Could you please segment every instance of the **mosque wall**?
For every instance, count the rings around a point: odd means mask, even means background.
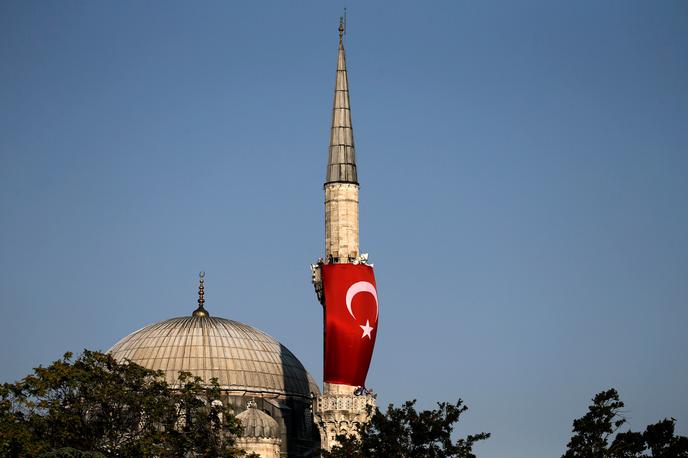
[[[256,453],[262,458],[281,458],[279,439],[261,438],[257,439],[251,438],[250,439],[244,438],[239,438],[237,441],[237,446],[249,453]]]

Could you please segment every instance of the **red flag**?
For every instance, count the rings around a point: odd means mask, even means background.
[[[378,318],[379,313],[376,286],[372,267],[361,264],[322,264],[322,277],[325,301],[325,358],[324,381],[330,383],[363,386],[369,367],[377,334]]]

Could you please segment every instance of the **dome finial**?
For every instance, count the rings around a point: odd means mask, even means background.
[[[204,282],[205,272],[201,271],[199,274],[198,300],[198,307],[192,314],[192,316],[197,317],[206,317],[210,315],[204,308]]]

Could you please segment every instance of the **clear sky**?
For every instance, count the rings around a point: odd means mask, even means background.
[[[323,183],[336,61],[338,16],[347,5],[350,23],[346,44],[361,189],[361,243],[375,264],[381,303],[380,333],[368,381],[383,405],[417,397],[422,408],[462,397],[471,408],[458,430],[463,434],[489,430],[494,436],[476,450],[480,458],[547,458],[562,454],[574,419],[582,415],[594,393],[613,386],[620,390],[633,429],[672,415],[681,434],[688,434],[688,3],[684,1],[565,1],[329,2],[4,1],[0,10],[0,381],[12,381],[69,350],[107,349],[121,337],[149,323],[193,311],[198,271],[206,270],[206,304],[210,313],[251,324],[281,340],[319,380],[322,375],[321,309],[310,286],[309,264],[323,254]]]

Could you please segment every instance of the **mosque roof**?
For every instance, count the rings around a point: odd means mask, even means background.
[[[216,377],[222,390],[306,397],[320,393],[317,384],[294,354],[274,338],[251,326],[235,321],[209,315],[203,307],[203,278],[199,290],[199,306],[191,316],[173,318],[154,323],[132,333],[117,342],[109,351],[117,360],[130,360],[147,368],[163,371],[167,382],[171,385],[176,384],[179,371],[188,371],[207,382]]]
[[[250,401],[247,406],[247,409],[235,416],[241,423],[243,427],[242,437],[261,438],[280,438],[279,426],[276,420],[264,412],[258,409],[255,403]]]
[[[153,370],[162,370],[168,383],[172,385],[176,383],[179,371],[188,371],[207,382],[216,377],[221,389],[310,397],[311,393],[320,394],[317,384],[293,353],[275,339],[261,331],[246,324],[218,317],[200,316],[189,316],[169,319],[152,324],[130,334],[115,344],[109,351],[117,360],[129,360]]]

